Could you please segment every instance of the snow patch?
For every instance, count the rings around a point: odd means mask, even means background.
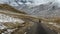
[[[8,28],[2,24],[0,24],[0,29],[3,29]]]
[[[55,24],[53,22],[49,22],[49,24]]]
[[[15,2],[13,2],[8,5],[15,6],[20,6]]]
[[[3,14],[0,14],[0,22],[11,22],[15,23],[16,22],[20,23],[24,23],[24,21],[20,19],[11,17]]]

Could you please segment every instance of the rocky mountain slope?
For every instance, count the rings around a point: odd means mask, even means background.
[[[35,16],[43,16],[43,17],[47,17],[48,16],[49,17],[49,16],[58,16],[59,15],[59,2],[58,2],[59,0],[56,1],[56,0],[55,1],[53,0],[53,1],[50,1],[51,0],[47,1],[47,0],[45,0],[43,1],[41,0],[41,2],[37,3],[39,0],[36,1],[36,0],[34,1],[34,0],[26,0],[24,1],[24,0],[22,0],[22,2],[21,2],[21,0],[17,1],[17,0],[14,0],[12,1],[12,0],[9,1],[8,2],[5,2],[5,4],[8,4],[17,9],[17,10],[21,10],[27,13],[27,14],[30,14],[30,15],[35,15]],[[29,5],[25,4],[25,3],[32,2],[31,5],[28,4]],[[36,6],[31,6],[34,5],[35,2],[40,5],[36,5]],[[23,3],[23,4],[20,4],[20,3]],[[23,2],[25,2],[24,4]],[[7,1],[7,0],[6,0]],[[26,2],[25,1],[26,1]],[[46,1],[46,2],[45,1]],[[20,2],[20,3],[19,2]],[[45,2],[45,3],[44,2]],[[40,4],[39,3],[40,3]],[[16,6],[15,6],[16,5]]]
[[[16,13],[15,10],[17,9],[11,9],[12,7],[8,5],[4,4],[1,4],[0,7],[0,34],[26,34],[26,30],[30,28],[32,25],[33,27],[34,22],[39,22],[39,18],[38,20],[36,17],[29,15],[24,12],[18,11],[18,9]]]
[[[4,34],[5,32],[6,34],[10,33],[11,34],[12,33],[12,34],[17,34],[18,33],[18,34],[21,33],[21,34],[27,33],[25,31],[26,28],[31,26],[31,23],[33,26],[34,22],[39,22],[39,19],[41,19],[41,20],[43,24],[46,24],[48,28],[49,27],[51,29],[59,33],[58,34],[60,34],[60,8],[54,4],[54,3],[50,2],[46,4],[41,4],[41,5],[35,6],[35,7],[27,6],[27,5],[23,5],[23,4],[18,6],[12,6],[16,8],[12,8],[11,7],[7,5],[6,7],[6,4],[0,5],[0,12],[1,13],[0,16],[2,16],[2,17],[0,17],[2,20],[0,20],[1,22],[4,22],[1,24],[2,26],[1,26],[0,33]],[[22,20],[22,22],[20,23],[19,21],[21,21]],[[31,22],[31,19],[33,22]],[[9,19],[11,19],[10,21]],[[4,21],[2,21],[3,19]],[[18,20],[17,22],[16,20]],[[11,30],[13,30],[13,32]],[[23,30],[24,32],[22,32]],[[16,10],[16,9],[18,9]],[[21,10],[23,10],[21,11]],[[36,18],[36,17],[38,17]],[[43,18],[43,17],[45,17]],[[4,20],[4,19],[6,19]],[[15,20],[15,19],[17,19]],[[7,20],[5,21],[5,20]],[[11,21],[11,20],[13,20]],[[7,27],[5,28],[5,27]],[[55,28],[57,28],[55,29]],[[3,17],[3,18],[2,17]],[[9,21],[8,21],[9,20]],[[6,22],[7,21],[7,22]],[[23,23],[22,22],[23,22]],[[21,23],[22,23],[22,24]],[[21,24],[21,25],[20,24]],[[21,28],[21,29],[20,28]],[[17,31],[17,32],[16,32]]]

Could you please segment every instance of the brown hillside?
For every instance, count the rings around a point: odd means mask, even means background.
[[[5,4],[0,4],[0,9],[7,10],[18,13],[20,13],[27,14],[25,12],[21,11],[18,10],[9,5]]]

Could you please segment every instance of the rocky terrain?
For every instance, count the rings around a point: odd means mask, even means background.
[[[57,34],[60,34],[60,8],[57,7],[59,6],[57,6],[52,3],[48,3],[46,4],[42,4],[38,6],[32,7],[31,7],[24,5],[25,6],[20,5],[20,7],[16,7],[14,8],[6,4],[1,4],[0,7],[0,17],[1,15],[0,20],[0,33],[3,34],[26,34],[26,29],[28,29],[35,24],[33,23],[35,22],[39,22],[40,19],[42,24],[43,23],[44,24],[52,30],[54,30],[54,31],[59,33]],[[17,9],[17,10],[16,11],[16,9]]]
[[[31,16],[31,15],[25,15],[26,13],[23,12],[19,12],[19,11],[15,12],[16,9],[13,8],[13,9],[11,9],[12,7],[9,7],[5,5],[5,6],[4,5],[0,5],[0,34],[26,34],[26,30],[32,26],[33,26],[34,22],[38,22],[38,19],[36,17],[34,18],[34,16]],[[5,9],[5,8],[7,8]],[[4,6],[4,7],[3,7]]]

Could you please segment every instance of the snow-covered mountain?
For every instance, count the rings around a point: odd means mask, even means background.
[[[30,5],[34,6],[42,4],[49,2],[52,2],[52,0],[0,0],[0,3],[6,3],[11,5],[18,6],[19,3],[20,4]],[[54,1],[55,0],[53,0],[53,1]],[[18,3],[18,4],[17,4],[17,3]]]
[[[47,16],[48,14],[48,16],[52,15],[53,16],[54,15],[59,15],[60,13],[59,10],[60,12],[59,7],[60,9],[60,0],[5,0],[3,1],[4,0],[0,1],[1,4],[1,2],[7,4],[8,4],[19,10],[22,10],[28,14],[32,15],[41,16]],[[58,13],[59,13],[59,14],[58,14]]]
[[[49,2],[54,2],[60,4],[59,0],[0,0],[0,4],[6,3],[4,4],[10,4],[12,6],[18,6],[23,4],[24,5],[33,6],[37,6],[41,4],[45,4]]]

